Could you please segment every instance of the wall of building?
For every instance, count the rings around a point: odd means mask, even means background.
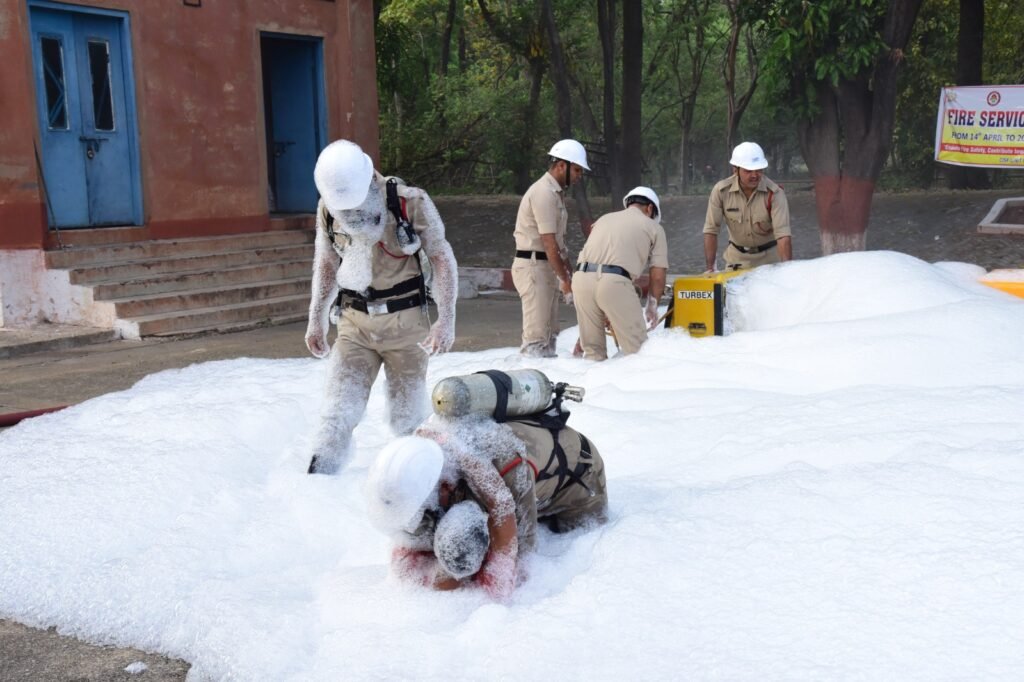
[[[320,36],[324,39],[324,70],[329,138],[353,138],[375,159],[378,152],[378,125],[372,0],[248,0],[244,2],[205,1],[198,7],[185,5],[183,0],[97,0],[65,3],[129,12],[145,224],[139,236],[159,238],[265,230],[272,227],[268,213],[267,168],[259,42],[260,31]],[[0,248],[41,248],[47,241],[44,199],[33,145],[39,141],[27,5],[24,0],[0,0],[0,51],[6,56],[0,70],[0,229]]]

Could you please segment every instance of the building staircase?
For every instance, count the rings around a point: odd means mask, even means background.
[[[67,322],[116,329],[123,338],[195,334],[212,331],[233,331],[271,324],[281,324],[306,319],[309,303],[314,233],[312,229],[287,229],[256,233],[206,237],[99,244],[82,244],[44,253],[50,281],[67,292]]]

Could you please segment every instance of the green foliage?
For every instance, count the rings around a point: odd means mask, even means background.
[[[534,176],[544,168],[546,148],[558,135],[549,49],[541,21],[540,0],[486,0],[486,5],[507,35],[499,38],[485,20],[476,0],[458,0],[447,72],[442,74],[441,53],[449,0],[382,0],[376,32],[382,169],[429,188],[431,192],[511,192],[517,184],[515,169],[526,166]],[[707,191],[707,181],[725,175],[729,150],[725,148],[727,106],[722,71],[729,18],[725,0],[644,0],[643,181],[662,191],[676,191],[682,173],[688,173],[693,193]],[[761,76],[753,98],[742,119],[739,137],[761,142],[772,165],[771,174],[798,172],[802,165],[796,139],[797,122],[814,114],[816,85],[867,80],[876,61],[885,52],[879,34],[888,0],[727,0],[765,43],[757,58]],[[901,74],[890,170],[879,179],[882,185],[896,187],[924,186],[933,180],[934,123],[940,87],[954,81],[959,0],[926,0],[919,14]],[[574,136],[598,146],[603,142],[603,74],[595,1],[551,0],[571,82]],[[1024,14],[1015,0],[986,1],[984,74],[988,84],[1024,83]],[[693,59],[706,59],[694,100],[689,145],[693,168],[680,169],[684,99],[693,87]],[[538,105],[530,128],[530,63],[546,68]],[[740,89],[749,81],[742,48],[736,68]],[[694,51],[698,28],[706,42],[704,57]],[[621,96],[621,77],[614,84],[617,102]]]
[[[952,82],[956,67],[958,16],[958,0],[932,0],[923,6],[912,37],[905,51],[906,60],[897,107],[892,152],[893,172],[887,181],[898,186],[927,187],[933,179],[935,167],[934,158],[935,122],[940,89]]]
[[[906,60],[897,107],[896,126],[893,139],[892,166],[888,182],[898,187],[928,187],[935,178],[934,145],[935,125],[941,88],[955,83],[957,53],[959,0],[930,0],[922,6],[912,38],[905,51]],[[1024,43],[1019,39],[1024,31],[1024,17],[1015,3],[1003,0],[985,3],[985,28],[983,58],[983,82],[995,85],[1015,84],[1024,81]]]
[[[866,77],[884,48],[879,32],[889,3],[884,0],[829,0],[822,2],[811,2],[807,0],[778,0],[759,3],[764,12],[769,45],[765,60],[766,86],[774,102],[796,111],[803,119],[815,114],[815,85],[822,82],[837,88],[841,81]]]

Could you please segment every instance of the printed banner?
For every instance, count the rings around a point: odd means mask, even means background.
[[[997,168],[1024,168],[1024,85],[1011,86],[976,86],[943,88],[940,94],[936,132],[935,161],[954,165]]]

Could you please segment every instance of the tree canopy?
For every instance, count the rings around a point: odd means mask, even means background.
[[[544,166],[547,147],[569,134],[587,144],[595,171],[588,185],[591,194],[613,195],[642,182],[662,192],[704,192],[712,182],[728,174],[729,147],[744,139],[759,141],[768,153],[772,177],[821,176],[849,177],[890,186],[927,186],[937,180],[932,155],[935,113],[940,87],[956,83],[961,3],[969,0],[653,0],[644,2],[541,0],[380,0],[375,4],[382,166],[436,192],[465,193],[520,192]],[[1006,84],[1024,82],[1024,14],[1009,0],[984,2],[982,68],[984,82]],[[831,132],[822,125],[837,122]]]

